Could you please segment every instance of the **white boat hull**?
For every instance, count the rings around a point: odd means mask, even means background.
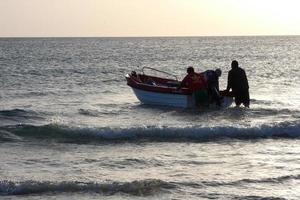
[[[147,104],[154,105],[169,106],[187,108],[192,107],[194,106],[194,102],[192,97],[191,95],[171,94],[165,93],[161,93],[146,91],[134,88],[132,88],[136,96],[142,103]]]
[[[144,74],[137,74],[132,72],[133,75],[126,74],[127,85],[131,87],[136,96],[140,101],[142,103],[152,105],[168,106],[186,108],[194,108],[196,104],[192,95],[188,88],[181,88],[181,90],[176,89],[179,83],[177,80],[170,79],[166,79],[152,76],[148,76]],[[228,107],[233,103],[233,98],[224,96],[222,100],[222,107]],[[215,103],[209,105],[210,108],[216,107]],[[176,85],[173,84],[176,83]]]

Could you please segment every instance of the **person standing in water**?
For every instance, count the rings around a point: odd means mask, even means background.
[[[185,87],[192,91],[194,100],[197,107],[203,107],[201,106],[208,107],[209,105],[208,96],[206,88],[207,87],[206,83],[202,74],[196,73],[195,72],[193,67],[188,67],[187,70],[187,74],[183,80],[178,88],[179,89],[183,87]]]
[[[233,68],[229,71],[228,78],[226,93],[227,92],[231,91],[229,90],[231,89],[235,98],[235,102],[236,106],[240,106],[242,104],[246,107],[250,108],[248,107],[250,106],[249,87],[248,80],[244,69],[240,68],[238,63],[235,59],[231,64],[231,68]]]
[[[217,106],[221,106],[221,100],[222,98],[220,94],[219,87],[219,77],[220,77],[222,73],[221,69],[217,68],[219,69],[213,70],[208,70],[202,73],[207,84],[208,96],[209,96],[211,101],[216,103]]]

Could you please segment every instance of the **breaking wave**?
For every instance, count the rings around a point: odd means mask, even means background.
[[[270,178],[254,179],[244,179],[236,181],[230,182],[221,182],[213,181],[201,182],[201,185],[204,186],[209,186],[213,187],[222,186],[232,186],[250,184],[282,184],[288,181],[297,180],[299,180],[300,179],[300,175],[286,175],[284,176],[274,177]]]
[[[158,179],[152,179],[138,180],[130,182],[105,182],[101,183],[97,182],[61,181],[63,182],[37,181],[28,180],[30,181],[17,182],[6,180],[0,180],[0,196],[21,195],[32,195],[50,193],[74,193],[91,192],[108,195],[113,195],[118,193],[122,193],[137,196],[146,196],[168,192],[173,189],[180,191],[183,187],[200,188],[215,187],[248,185],[253,183],[260,184],[283,184],[289,181],[298,180],[300,179],[300,175],[287,175],[278,177],[259,179],[244,179],[231,182],[213,181],[185,182],[168,182]],[[252,198],[255,196],[248,196],[244,199],[261,199],[259,198]],[[267,199],[281,199],[283,198],[269,197]],[[243,199],[237,195],[234,199]],[[266,197],[260,197],[263,199]]]
[[[5,180],[0,182],[0,196],[17,195],[27,195],[49,193],[63,193],[70,192],[68,193],[83,192],[93,192],[102,194],[111,195],[118,193],[123,193],[138,196],[146,196],[158,193],[175,187],[173,184],[165,182],[160,180],[152,179],[143,180],[130,182],[96,183],[92,182],[78,182],[74,181],[68,182],[52,182],[48,181],[44,182],[34,181],[14,182]]]
[[[8,126],[0,128],[0,134],[6,133],[6,138],[11,136],[20,137],[26,140],[33,139],[56,140],[60,142],[83,143],[89,143],[115,141],[132,141],[130,142],[139,141],[147,141],[170,142],[193,141],[198,142],[225,139],[239,139],[243,140],[269,138],[300,138],[300,122],[285,122],[271,125],[264,125],[256,127],[177,127],[162,127],[150,126],[140,127],[118,128],[107,127],[97,128],[84,128],[74,127],[52,124],[40,126],[26,125]],[[0,141],[4,138],[0,137]]]
[[[21,141],[22,139],[16,135],[10,132],[4,130],[0,130],[0,142],[10,142]]]
[[[40,121],[44,120],[43,116],[35,112],[30,110],[16,109],[13,109],[9,110],[0,110],[0,127],[2,126],[20,124],[20,123],[33,124],[37,123]],[[0,140],[1,142],[1,138]]]
[[[38,115],[39,114],[35,112],[30,110],[16,109],[12,109],[10,110],[0,110],[0,119],[9,119],[13,120],[28,119],[42,119],[42,117]]]
[[[13,109],[11,110],[1,110],[0,112],[0,116],[12,117],[13,116],[26,116],[32,113],[32,112],[27,111],[20,109]]]

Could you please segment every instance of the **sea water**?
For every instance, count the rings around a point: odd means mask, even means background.
[[[134,38],[16,38],[0,39],[0,199],[199,199],[300,199],[300,36],[281,36],[279,37],[220,37]],[[130,87],[126,85],[125,74],[135,70],[139,72],[145,67],[151,67],[172,73],[182,80],[188,66],[193,66],[197,72],[219,68],[223,71],[220,81],[220,88],[225,89],[231,61],[235,59],[239,61],[241,67],[245,69],[249,80],[251,101],[250,109],[232,107],[221,109],[199,110],[143,105],[135,97]]]

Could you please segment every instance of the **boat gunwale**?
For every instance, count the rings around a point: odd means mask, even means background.
[[[142,81],[137,81],[132,75],[128,74],[125,76],[127,80],[127,85],[128,85],[133,88],[151,92],[162,93],[178,95],[183,95],[188,96],[192,95],[192,92],[187,88],[182,88],[178,90],[177,87],[173,87],[162,85],[153,85],[145,83]],[[173,81],[175,82],[177,80],[169,79],[164,79],[159,77],[144,75],[146,74],[139,74],[139,76],[146,77],[157,80],[169,81]]]

